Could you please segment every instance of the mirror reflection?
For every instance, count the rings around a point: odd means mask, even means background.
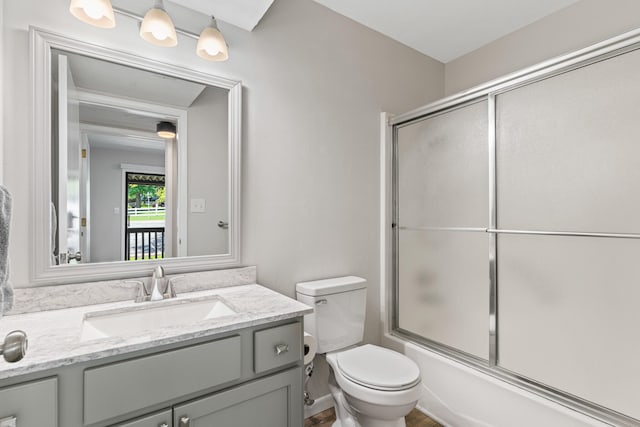
[[[105,61],[62,50],[51,49],[52,105],[51,123],[52,135],[50,230],[51,265],[60,265],[157,259],[176,257],[229,254],[229,171],[228,120],[229,90]]]

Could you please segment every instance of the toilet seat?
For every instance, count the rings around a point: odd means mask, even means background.
[[[347,379],[361,386],[380,391],[398,391],[412,388],[420,382],[420,372],[418,366],[410,359],[404,355],[392,350],[369,344],[336,353],[337,365],[341,374]]]

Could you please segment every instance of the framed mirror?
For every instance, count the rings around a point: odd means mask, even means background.
[[[32,282],[38,284],[64,283],[146,275],[156,264],[162,264],[169,273],[235,266],[240,263],[240,160],[241,138],[241,82],[207,74],[74,40],[36,28],[30,28],[33,59],[33,129],[34,145]]]

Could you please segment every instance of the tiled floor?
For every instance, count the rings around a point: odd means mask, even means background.
[[[331,427],[331,425],[335,420],[334,408],[331,408],[305,420],[304,427]],[[405,417],[407,427],[443,427],[426,416],[416,409],[415,409]]]

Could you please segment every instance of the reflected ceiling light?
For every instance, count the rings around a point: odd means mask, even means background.
[[[72,15],[83,22],[101,28],[113,28],[115,25],[115,20],[113,8],[109,0],[71,0],[69,9]]]
[[[145,15],[140,28],[140,36],[146,41],[157,46],[171,47],[177,45],[177,37],[175,28],[171,19],[164,9],[164,5],[162,0],[156,0],[153,8],[149,9]]]
[[[197,44],[196,51],[197,55],[204,59],[211,61],[224,61],[228,59],[228,48],[225,40],[218,28],[215,18],[212,16],[208,27],[205,28],[201,33]]]
[[[172,139],[176,137],[176,127],[173,123],[166,121],[159,121],[156,126],[156,132],[159,137],[168,139]]]

